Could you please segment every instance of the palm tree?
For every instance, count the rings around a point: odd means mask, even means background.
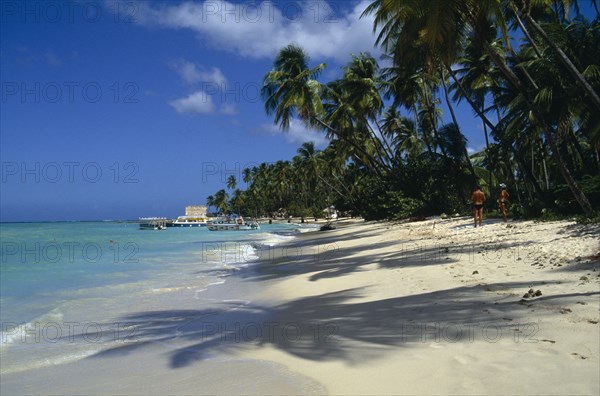
[[[306,208],[313,206],[308,203],[308,199],[312,197],[314,202],[317,179],[319,171],[318,166],[319,165],[316,156],[317,152],[313,142],[305,142],[297,150],[298,155],[294,158],[298,175],[300,179],[302,187],[302,193],[304,200],[304,204]]]
[[[245,204],[245,198],[246,194],[245,191],[243,191],[239,189],[235,189],[231,198],[230,202],[230,206],[237,209],[237,213],[240,214],[242,206]]]
[[[234,175],[229,175],[227,179],[227,187],[232,190],[234,190],[236,187],[237,183],[236,179]]]
[[[265,76],[260,95],[265,99],[265,109],[268,115],[275,113],[275,123],[280,125],[282,130],[288,130],[291,120],[296,116],[310,124],[319,123],[322,112],[321,91],[321,85],[316,79],[326,66],[323,62],[312,69],[308,68],[308,57],[300,47],[293,45],[288,45],[279,52],[274,62],[273,69]]]
[[[357,56],[353,55],[351,61],[344,69],[344,73],[343,77],[339,82],[339,88],[342,94],[342,101],[350,110],[351,116],[355,123],[357,129],[366,131],[369,139],[372,143],[380,161],[389,165],[393,162],[391,149],[385,140],[380,140],[377,136],[371,124],[374,123],[380,131],[378,123],[378,118],[383,108],[383,99],[380,93],[380,89],[383,84],[379,71],[379,67],[376,60],[369,54],[362,53]]]
[[[533,94],[525,84],[487,40],[483,39],[482,32],[486,31],[490,23],[490,16],[493,16],[505,39],[506,45],[510,46],[506,22],[500,2],[495,0],[436,1],[422,0],[401,0],[397,1],[377,0],[368,6],[363,15],[375,13],[374,31],[381,27],[377,42],[393,53],[395,62],[401,61],[403,55],[417,48],[422,47],[427,56],[445,64],[448,69],[459,58],[461,43],[468,39],[467,32],[473,32],[471,40],[477,40],[508,81],[517,91],[527,105],[551,148],[551,153],[565,181],[586,215],[593,216],[593,210],[589,201],[572,175],[559,150],[555,136],[556,132],[532,98]],[[419,37],[415,44],[414,37]]]
[[[229,211],[229,206],[228,202],[229,200],[229,196],[225,190],[221,189],[215,193],[214,198],[213,205],[218,209],[220,213],[228,213]]]
[[[300,47],[293,45],[288,45],[281,50],[276,57],[272,70],[265,75],[260,93],[265,103],[265,109],[268,115],[275,114],[274,122],[279,125],[282,130],[288,130],[292,118],[297,117],[310,127],[325,130],[329,138],[334,137],[343,141],[354,148],[357,153],[361,153],[373,166],[375,171],[381,175],[382,169],[386,167],[365,148],[363,142],[356,141],[353,136],[342,129],[336,128],[329,124],[324,119],[325,113],[323,103],[323,96],[325,89],[316,79],[326,66],[322,63],[311,69],[308,66],[308,57]],[[331,88],[327,89],[330,99],[333,93]]]
[[[398,159],[399,163],[404,154],[409,158],[420,156],[423,151],[423,143],[418,134],[416,123],[412,120],[401,116],[396,107],[389,107],[384,113],[382,121],[382,132],[384,136],[390,139],[394,148],[395,155]]]
[[[532,17],[532,13],[536,11],[541,11],[547,14],[552,13],[552,7],[557,0],[536,0],[536,2],[529,0],[519,2],[511,1],[510,4],[516,18],[519,18],[519,13],[524,18],[526,22],[543,40],[556,55],[557,60],[562,63],[567,70],[575,79],[577,83],[587,94],[596,108],[596,111],[600,111],[600,97],[585,77],[577,68],[571,60],[554,40],[550,37],[539,23]],[[570,8],[572,0],[560,0],[564,9]],[[523,24],[518,23],[528,37],[532,37]],[[538,9],[533,11],[535,5]]]
[[[215,199],[213,195],[209,195],[207,198],[206,203],[208,207],[207,211],[208,210],[210,213],[210,208],[211,206],[215,206]]]

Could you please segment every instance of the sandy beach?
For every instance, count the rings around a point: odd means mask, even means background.
[[[510,221],[507,225],[488,219],[483,227],[474,228],[470,217],[446,219],[431,218],[424,221],[398,223],[345,220],[337,222],[335,231],[306,233],[286,244],[261,247],[259,263],[230,277],[236,288],[230,299],[201,310],[179,309],[168,301],[156,310],[125,318],[137,328],[135,339],[77,362],[2,376],[2,394],[360,394],[578,394],[600,393],[600,226],[567,222]]]

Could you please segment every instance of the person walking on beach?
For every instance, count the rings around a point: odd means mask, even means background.
[[[479,185],[477,185],[475,190],[472,195],[471,200],[472,205],[474,212],[474,224],[477,228],[478,219],[479,221],[479,226],[482,226],[483,216],[483,206],[486,199],[484,194]]]
[[[500,184],[501,189],[499,198],[498,200],[499,208],[502,214],[504,224],[505,223],[507,222],[506,209],[506,202],[509,198],[509,194],[506,189],[506,185],[502,183],[503,184]]]

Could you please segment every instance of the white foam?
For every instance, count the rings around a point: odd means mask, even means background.
[[[244,258],[245,258],[244,262],[254,261],[258,259],[259,257],[255,248],[255,247],[250,244],[246,244],[244,249],[245,253],[246,253]]]
[[[61,322],[64,317],[63,313],[57,308],[56,308],[40,316],[29,322],[22,324],[12,323],[4,322],[2,325],[2,331],[0,331],[0,350],[4,350],[20,340],[27,339],[31,333],[44,326],[43,324]]]
[[[321,225],[320,225],[314,224],[316,225],[299,225],[298,229],[296,230],[300,233],[312,232],[316,231],[320,229]]]
[[[263,245],[271,247],[276,245],[290,241],[296,238],[292,235],[288,235],[272,234],[270,233],[264,237],[265,238],[258,241],[257,241],[259,245]]]
[[[167,293],[179,291],[186,289],[186,288],[182,286],[183,287],[171,287],[155,288],[151,289],[151,292],[156,293]]]
[[[218,285],[223,284],[226,282],[225,279],[219,279],[219,280],[212,282],[208,284],[203,288],[194,290],[194,299],[200,300],[198,299],[203,299],[201,293],[207,290],[209,287]]]
[[[0,372],[2,374],[14,373],[56,365],[69,363],[83,359],[93,355],[101,351],[101,348],[97,348],[70,354],[50,358],[46,358],[19,364],[20,365],[2,365]]]

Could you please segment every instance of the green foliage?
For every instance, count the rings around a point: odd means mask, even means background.
[[[583,215],[579,215],[575,218],[579,224],[600,224],[600,210],[596,210],[593,216],[592,217],[588,217]]]
[[[469,200],[475,184],[481,185],[488,198],[489,216],[499,215],[491,204],[499,190],[498,183],[507,183],[511,197],[507,213],[514,218],[539,217],[549,219],[585,213],[592,219],[586,200],[597,210],[600,205],[600,117],[591,93],[600,92],[600,23],[584,21],[576,8],[561,14],[549,6],[535,11],[546,37],[538,30],[516,33],[523,38],[520,47],[509,48],[508,28],[522,30],[536,22],[527,9],[519,9],[525,2],[481,1],[433,1],[429,0],[393,1],[374,0],[365,13],[373,14],[380,33],[376,43],[382,44],[389,67],[381,70],[376,59],[367,54],[352,56],[339,79],[325,83],[318,80],[326,66],[322,63],[312,67],[304,50],[294,45],[285,46],[277,55],[272,69],[265,75],[261,92],[267,114],[286,132],[294,118],[323,134],[331,141],[323,151],[316,150],[313,143],[302,144],[293,160],[261,165],[244,170],[245,191],[234,190],[231,199],[223,189],[206,200],[222,212],[234,208],[266,215],[283,209],[295,216],[321,216],[324,208],[334,204],[337,209],[370,219],[395,219],[444,213],[470,213]],[[453,104],[466,100],[484,124],[485,149],[470,156],[467,152],[467,141],[453,113]],[[442,99],[452,115],[452,123],[443,124]],[[563,63],[558,46],[579,70],[574,70]],[[577,75],[580,71],[589,84],[582,88]],[[518,12],[526,22],[526,27],[514,22]],[[515,9],[505,15],[504,3],[514,5]],[[232,178],[226,184],[233,191],[238,181]],[[535,3],[550,4],[546,0]]]
[[[558,214],[572,215],[580,213],[577,202],[573,197],[568,186],[562,183],[555,188],[554,192],[556,208],[553,210]],[[580,186],[582,190],[586,195],[594,208],[600,208],[600,174],[594,175],[584,175],[580,181]]]
[[[406,197],[401,191],[394,191],[386,189],[383,185],[379,184],[375,181],[371,181],[366,187],[368,187],[358,197],[362,209],[361,213],[366,220],[397,219],[404,219],[423,214],[425,206],[423,201],[413,198]]]

